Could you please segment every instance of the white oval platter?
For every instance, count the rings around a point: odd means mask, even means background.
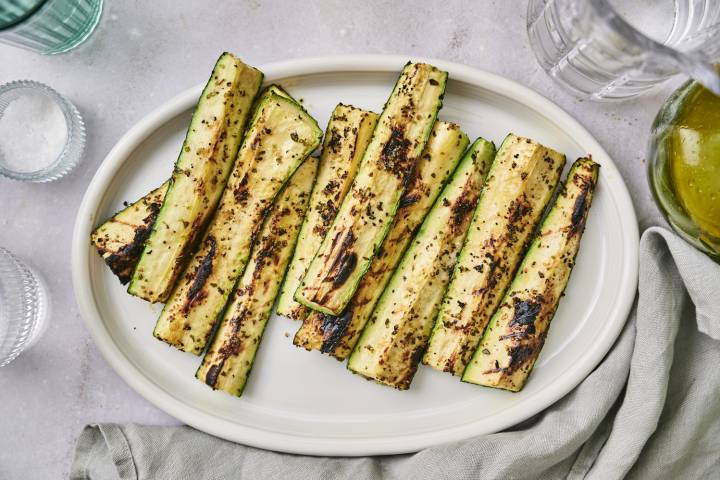
[[[90,184],[78,212],[73,239],[73,283],[79,308],[99,350],[123,379],[150,402],[189,425],[219,437],[262,448],[302,454],[351,456],[402,453],[505,429],[541,411],[573,389],[598,365],[621,331],[632,304],[637,285],[638,233],[635,213],[624,182],[608,154],[580,124],[548,100],[515,82],[465,66],[438,60],[412,58],[432,63],[451,74],[440,119],[457,122],[470,137],[482,136],[499,144],[508,132],[528,136],[567,154],[569,162],[588,153],[602,166],[598,188],[577,263],[540,358],[525,389],[517,394],[461,383],[457,378],[421,367],[409,391],[401,392],[366,381],[348,372],[342,364],[326,356],[293,347],[291,338],[299,324],[282,317],[272,315],[245,393],[240,399],[212,390],[193,378],[200,358],[173,349],[155,339],[151,333],[160,308],[128,295],[89,244],[90,231],[102,220],[121,208],[122,202],[138,198],[169,177],[202,85],[191,88],[153,111],[130,130],[107,155]],[[334,105],[341,102],[380,112],[407,57],[374,55],[298,59],[261,66],[267,81],[282,84],[324,126]]]

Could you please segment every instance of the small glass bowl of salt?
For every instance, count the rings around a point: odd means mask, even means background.
[[[85,144],[85,130],[84,123],[77,109],[72,104],[51,88],[39,82],[22,80],[8,83],[0,86],[0,175],[17,180],[35,182],[47,182],[55,180],[67,174],[78,164],[83,155]]]

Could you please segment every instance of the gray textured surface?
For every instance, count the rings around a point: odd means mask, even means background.
[[[67,476],[74,444],[84,424],[91,422],[128,422],[170,425],[177,422],[138,396],[109,368],[93,344],[78,315],[71,287],[70,242],[75,213],[84,191],[100,162],[120,136],[145,114],[184,89],[204,81],[214,59],[223,50],[233,51],[252,64],[313,55],[352,53],[395,53],[435,57],[459,62],[511,78],[541,93],[567,110],[596,136],[618,164],[633,197],[641,227],[662,222],[646,185],[644,153],[652,118],[671,89],[666,85],[650,95],[624,103],[597,104],[580,101],[561,91],[536,65],[525,36],[525,0],[470,1],[416,2],[266,2],[258,0],[219,3],[210,9],[189,0],[166,0],[149,2],[108,2],[98,29],[88,42],[71,53],[51,58],[0,45],[0,83],[25,78],[46,82],[73,101],[87,120],[88,142],[85,161],[70,177],[48,185],[21,184],[0,178],[0,243],[33,264],[45,275],[53,302],[49,328],[37,345],[0,372],[0,478],[58,478]]]

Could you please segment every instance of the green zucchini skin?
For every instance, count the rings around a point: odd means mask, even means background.
[[[200,354],[205,347],[209,336],[238,278],[242,275],[249,257],[253,241],[274,198],[295,170],[320,144],[322,132],[315,121],[294,100],[280,96],[268,90],[262,97],[237,159],[236,165],[223,196],[201,244],[173,291],[156,324],[154,335],[159,339],[184,351]]]
[[[294,337],[293,342],[296,346],[329,354],[340,360],[344,360],[349,356],[370,316],[375,305],[420,225],[462,157],[469,143],[467,135],[455,124],[437,120],[419,162],[414,175],[403,196],[388,233],[353,297],[341,316],[334,316],[312,311]]]
[[[336,214],[339,207],[355,177],[362,157],[367,147],[378,118],[377,114],[347,105],[338,104],[331,115],[325,133],[317,181],[313,190],[307,215],[300,232],[296,249],[279,296],[276,313],[301,321],[308,315],[309,309],[294,300],[294,295],[306,272],[309,264],[322,242]]]
[[[249,375],[282,279],[293,251],[307,208],[311,190],[316,177],[318,159],[311,157],[298,168],[274,203],[260,232],[246,269],[238,283],[220,323],[215,336],[195,376],[210,387],[238,396],[242,394]]]
[[[493,316],[481,341],[462,377],[462,381],[517,392],[523,388],[545,342],[550,324],[569,279],[581,241],[598,176],[599,165],[587,158],[581,158],[574,163],[569,172],[565,183],[531,245],[514,280],[496,312]]]
[[[295,295],[295,299],[303,305],[326,314],[339,315],[347,305],[386,235],[394,217],[404,190],[411,179],[416,163],[424,148],[441,107],[448,74],[428,64],[409,63],[403,70],[378,122],[352,187],[342,203],[334,221]]]
[[[530,139],[510,134],[504,140],[492,165],[461,254],[455,268],[426,352],[422,361],[435,369],[461,375],[472,355],[491,316],[496,309],[516,270],[558,182],[565,163],[565,156]]]
[[[403,390],[408,389],[413,378],[426,345],[445,290],[476,206],[485,174],[495,152],[494,144],[478,138],[467,152],[450,181],[438,198],[379,300],[372,315],[348,361],[348,369],[382,384]]]
[[[230,53],[225,53],[220,56],[198,102],[179,156],[176,162],[162,206],[135,269],[127,292],[151,302],[162,302],[167,299],[199,236],[214,212],[233,167],[255,96],[260,88],[263,76],[261,72],[246,65]]]
[[[155,189],[117,213],[97,227],[91,234],[91,243],[111,270],[118,278],[122,284],[127,284],[130,280],[147,238],[151,231],[160,209],[169,184],[168,180],[159,187]]]

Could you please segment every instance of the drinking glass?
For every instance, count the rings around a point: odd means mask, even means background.
[[[45,54],[55,54],[68,51],[82,43],[95,29],[102,11],[103,0],[1,0],[0,5],[0,42],[28,49]]]
[[[4,248],[0,247],[0,367],[7,365],[23,351],[29,348],[37,341],[45,327],[48,305],[45,286],[40,276],[16,257]]]
[[[720,79],[712,64],[720,59],[720,0],[529,0],[527,22],[530,44],[540,65],[553,79],[580,96],[598,100],[625,98],[640,94],[680,72],[686,73],[715,93],[720,95]]]

